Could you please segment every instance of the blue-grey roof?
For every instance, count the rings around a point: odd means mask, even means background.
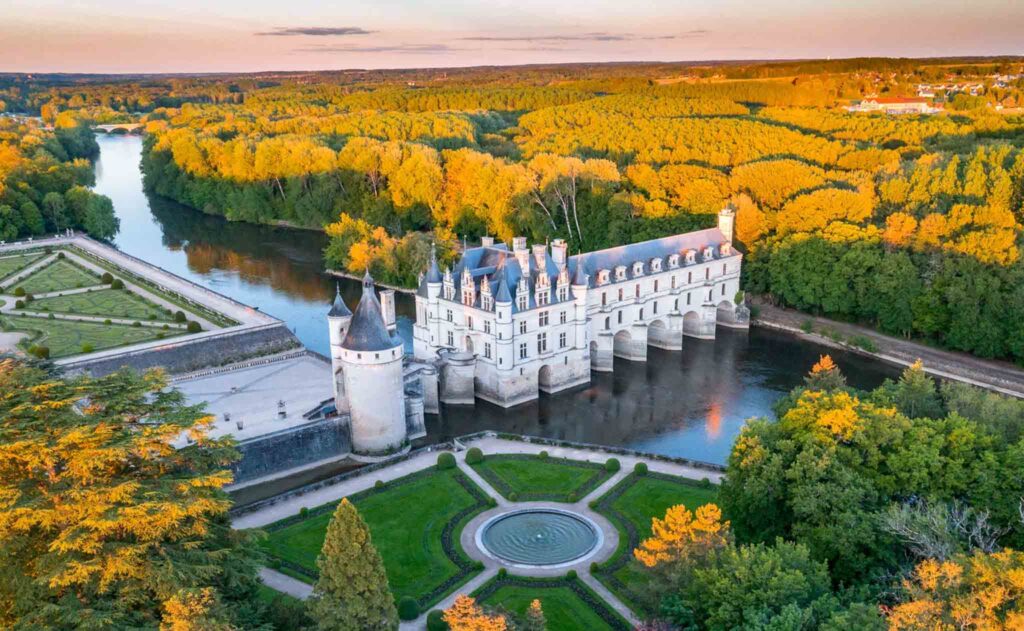
[[[347,317],[352,315],[352,313],[348,308],[343,299],[340,293],[340,284],[336,283],[336,295],[331,308],[328,314],[328,317]]]
[[[508,303],[513,302],[508,287],[504,266],[503,265],[498,275],[498,288],[495,294],[494,298],[497,303]]]
[[[437,262],[435,245],[431,243],[430,261],[426,276],[426,282],[433,283],[438,283],[442,282],[442,276]]]
[[[627,278],[632,278],[632,264],[637,261],[644,262],[644,274],[650,274],[649,262],[656,258],[666,259],[663,263],[663,269],[667,269],[667,257],[672,254],[682,254],[689,250],[696,250],[698,254],[698,261],[702,261],[700,252],[706,247],[712,247],[716,256],[720,254],[722,245],[728,242],[721,230],[716,227],[703,230],[620,246],[570,257],[568,263],[574,278],[578,278],[581,271],[589,276],[587,284],[591,287],[596,285],[598,271],[603,269],[612,270],[621,265],[627,267]],[[614,283],[614,274],[611,279]]]
[[[402,345],[401,339],[392,335],[387,329],[382,310],[374,286],[373,280],[368,271],[363,280],[363,293],[354,313],[346,336],[342,343],[342,348],[347,350],[362,351],[375,351],[388,350]]]

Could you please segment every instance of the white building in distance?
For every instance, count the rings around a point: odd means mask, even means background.
[[[590,382],[590,371],[612,371],[614,357],[645,362],[648,346],[681,351],[684,336],[713,339],[716,325],[747,328],[750,314],[744,305],[737,305],[742,255],[731,246],[735,210],[727,208],[719,213],[719,227],[569,257],[564,240],[527,247],[526,238],[515,237],[511,248],[485,237],[480,247],[466,249],[454,269],[441,272],[434,256],[417,292],[413,350],[417,361],[439,365],[441,402],[471,404],[476,396],[506,408],[537,398],[539,391],[551,393]]]

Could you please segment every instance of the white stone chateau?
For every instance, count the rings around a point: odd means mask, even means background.
[[[439,383],[423,378],[427,411],[434,411],[433,392],[445,403],[473,404],[475,396],[507,408],[537,398],[539,391],[551,393],[590,382],[590,371],[612,371],[614,357],[645,362],[648,346],[681,351],[684,336],[714,339],[716,325],[747,328],[750,314],[743,304],[736,305],[742,257],[731,245],[735,211],[728,207],[719,213],[718,227],[569,257],[564,240],[528,247],[525,238],[515,237],[511,249],[486,237],[480,247],[466,249],[454,269],[441,272],[434,256],[416,294],[415,361],[436,367]]]

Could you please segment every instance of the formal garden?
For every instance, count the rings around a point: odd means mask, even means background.
[[[632,623],[598,592],[595,577],[639,618],[649,605],[642,597],[645,578],[632,559],[632,549],[651,532],[651,518],[664,516],[667,507],[684,504],[692,509],[716,498],[717,488],[710,483],[647,471],[646,463],[624,472],[616,458],[603,458],[595,462],[552,456],[547,453],[486,453],[471,447],[461,463],[450,453],[439,454],[437,464],[389,481],[378,480],[368,488],[318,506],[301,508],[294,514],[261,528],[268,534],[262,543],[270,569],[313,586],[320,576],[317,563],[333,516],[344,498],[353,505],[363,520],[379,553],[393,598],[408,620],[441,607],[455,592],[468,593],[483,607],[523,617],[535,598],[540,601],[549,629],[629,629]],[[595,551],[575,565],[536,571],[484,556],[474,545],[475,559],[464,547],[466,536],[479,538],[480,522],[492,514],[514,513],[517,506],[530,507],[552,503],[564,504],[569,512],[587,512],[588,500],[590,509],[608,519],[607,529],[618,532],[618,545],[610,556]],[[471,479],[472,472],[480,476],[481,485]]]
[[[41,358],[57,359],[201,332],[205,327],[200,321],[217,326],[229,326],[232,321],[189,303],[175,294],[163,290],[142,278],[127,272],[93,254],[71,249],[40,249],[0,258],[0,331],[23,334],[17,343],[23,351]]]

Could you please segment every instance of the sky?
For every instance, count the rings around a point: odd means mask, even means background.
[[[0,5],[0,72],[77,72],[94,73],[221,72],[430,67],[579,62],[813,58],[867,56],[935,56],[1024,54],[1024,0],[465,0],[1,0]]]

